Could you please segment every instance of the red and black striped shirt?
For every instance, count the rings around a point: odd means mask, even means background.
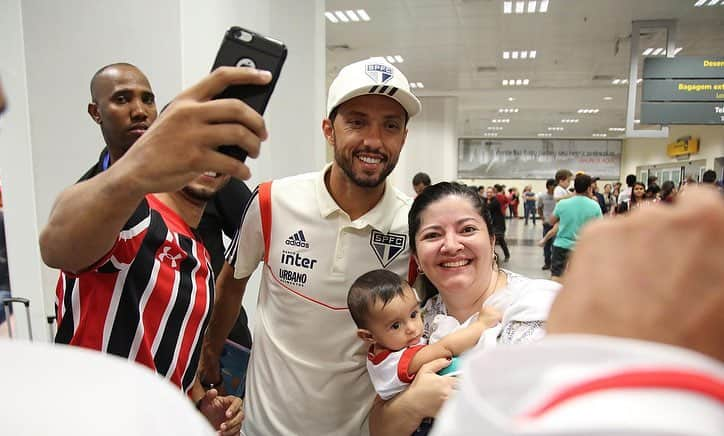
[[[55,341],[97,350],[124,357],[150,367],[187,392],[192,384],[198,364],[203,336],[212,310],[214,298],[214,281],[207,251],[192,229],[173,211],[152,195],[148,195],[125,225],[111,251],[88,270],[77,274],[61,272],[56,291],[58,330]]]

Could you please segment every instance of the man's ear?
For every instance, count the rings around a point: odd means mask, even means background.
[[[87,109],[88,113],[95,122],[100,125],[102,122],[100,114],[98,108],[97,104],[93,102],[92,102],[88,104]]]
[[[325,118],[322,123],[322,130],[326,140],[330,146],[335,146],[335,137],[333,127],[333,122],[329,118]]]
[[[376,343],[376,341],[370,331],[366,329],[358,329],[357,332],[357,336],[361,339],[366,343],[370,345],[372,345]]]

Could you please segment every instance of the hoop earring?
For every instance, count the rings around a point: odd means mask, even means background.
[[[424,272],[418,265],[417,270],[418,275],[424,275]]]

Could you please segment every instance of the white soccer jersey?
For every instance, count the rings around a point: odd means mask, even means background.
[[[254,329],[254,343],[247,375],[244,432],[249,436],[274,434],[363,435],[368,433],[367,418],[375,393],[366,373],[366,349],[356,335],[356,328],[346,305],[347,293],[353,281],[361,274],[384,267],[406,278],[409,266],[409,243],[407,233],[407,214],[412,200],[387,183],[383,197],[373,209],[354,221],[337,205],[327,190],[324,181],[325,171],[285,178],[260,186],[251,201],[239,231],[235,276],[241,278],[250,276],[260,261],[264,262]]]
[[[436,436],[470,436],[483,434],[494,436],[566,436],[570,435],[651,436],[716,436],[724,434],[724,366],[718,361],[688,350],[655,343],[600,336],[572,335],[552,335],[537,343],[516,347],[498,347],[494,349],[472,351],[463,365],[463,378],[457,394],[442,407],[432,434]]]

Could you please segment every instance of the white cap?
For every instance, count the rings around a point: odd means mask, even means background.
[[[380,57],[375,57],[353,63],[343,67],[332,83],[329,89],[327,105],[327,116],[335,108],[341,104],[355,97],[370,94],[377,94],[389,97],[401,104],[410,118],[421,112],[421,103],[410,91],[410,87],[407,79],[401,71]]]

